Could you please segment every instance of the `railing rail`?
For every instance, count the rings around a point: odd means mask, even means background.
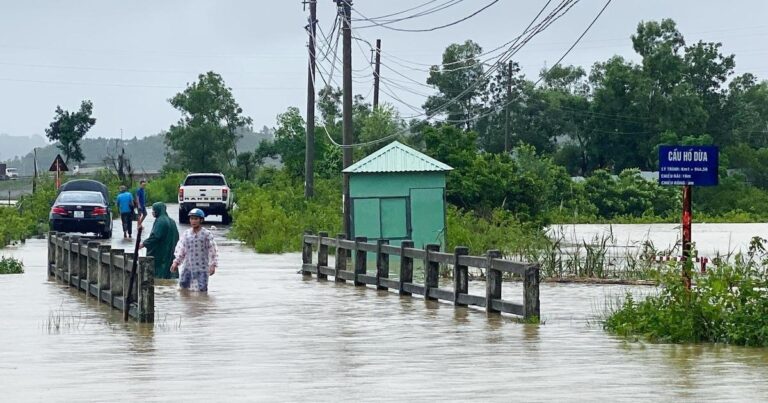
[[[133,253],[127,253],[122,249],[112,249],[110,245],[106,245],[88,238],[56,232],[48,232],[48,276],[56,279],[84,293],[86,298],[95,297],[100,302],[105,303],[121,312],[128,311],[129,316],[141,322],[154,322],[154,263],[152,257],[138,257],[137,277],[132,290],[128,290],[131,268],[136,257]],[[125,303],[130,292],[132,302],[129,306]]]
[[[425,249],[415,249],[412,241],[402,241],[401,247],[389,245],[386,240],[380,240],[375,243],[368,243],[366,237],[359,237],[348,241],[343,233],[332,239],[324,231],[316,235],[308,232],[303,235],[302,264],[302,275],[316,274],[319,281],[333,275],[335,282],[352,281],[355,286],[373,285],[380,290],[394,289],[401,295],[421,295],[430,300],[446,300],[457,306],[475,306],[484,307],[488,313],[508,313],[521,316],[527,320],[538,321],[540,314],[539,282],[539,265],[503,260],[499,251],[490,250],[483,256],[470,256],[468,248],[459,246],[451,253],[440,252],[438,244],[428,244]],[[515,273],[523,278],[523,303],[516,303],[502,299],[502,273]],[[469,267],[486,270],[486,296],[469,295]],[[450,291],[439,287],[440,264],[453,266],[453,287]],[[414,260],[424,261],[424,284],[413,283]],[[390,256],[400,256],[399,279],[390,279]],[[376,269],[374,275],[367,273],[368,253],[376,254]],[[328,267],[329,246],[335,248],[335,267]],[[354,261],[350,272],[347,257],[353,256]],[[317,263],[312,262],[316,251]]]

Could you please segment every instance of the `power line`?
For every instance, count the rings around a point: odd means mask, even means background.
[[[394,19],[382,19],[372,18],[372,20],[388,25],[403,21],[433,14],[451,7],[466,0],[449,0],[433,7],[405,17]],[[365,28],[376,27],[375,23],[368,25],[362,26],[358,28]],[[367,21],[364,19],[355,19],[358,21]]]
[[[491,2],[480,9],[474,12],[467,16],[455,21],[442,25],[424,29],[409,29],[397,28],[391,27],[386,24],[379,23],[374,20],[368,18],[357,10],[358,9],[353,8],[354,11],[361,16],[365,20],[372,23],[375,27],[376,26],[396,31],[405,32],[429,32],[453,26],[465,21],[475,16],[489,8],[500,1],[498,0],[492,0]]]
[[[574,49],[591,28],[597,21],[613,0],[608,0],[595,17],[581,34],[565,52],[552,67],[549,68],[546,73],[541,75],[539,79],[533,84],[535,86],[555,68]],[[499,112],[498,110],[493,110],[492,112],[481,114],[473,118],[458,120],[445,120],[445,122],[454,123],[465,123],[479,119]],[[502,104],[501,107],[504,108],[508,105],[517,100],[518,96]]]

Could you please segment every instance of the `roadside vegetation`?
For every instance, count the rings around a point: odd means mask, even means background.
[[[670,267],[659,276],[657,293],[637,302],[629,293],[613,307],[609,307],[609,311],[603,323],[605,329],[618,335],[631,338],[639,338],[657,342],[688,343],[710,342],[750,346],[768,346],[768,275],[768,257],[765,250],[766,240],[755,236],[746,255],[738,255],[731,264],[722,262],[704,275],[693,273],[694,286],[689,290],[683,285],[679,267]]]
[[[0,259],[0,275],[5,274],[20,274],[24,272],[23,263],[19,260],[15,258],[2,256]]]
[[[55,197],[54,185],[50,180],[41,179],[38,184],[37,192],[33,194],[21,196],[15,206],[0,206],[0,248],[15,242],[22,242],[28,238],[46,233],[48,226],[48,214],[52,203]]]

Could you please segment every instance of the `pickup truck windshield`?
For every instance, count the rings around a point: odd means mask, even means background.
[[[190,176],[184,181],[184,186],[226,186],[224,179],[220,176]]]

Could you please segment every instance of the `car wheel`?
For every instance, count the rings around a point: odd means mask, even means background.
[[[112,235],[112,231],[110,230],[102,233],[101,236],[104,239],[111,239]]]
[[[225,225],[230,225],[232,221],[232,218],[229,212],[224,212],[222,215],[222,224]]]

